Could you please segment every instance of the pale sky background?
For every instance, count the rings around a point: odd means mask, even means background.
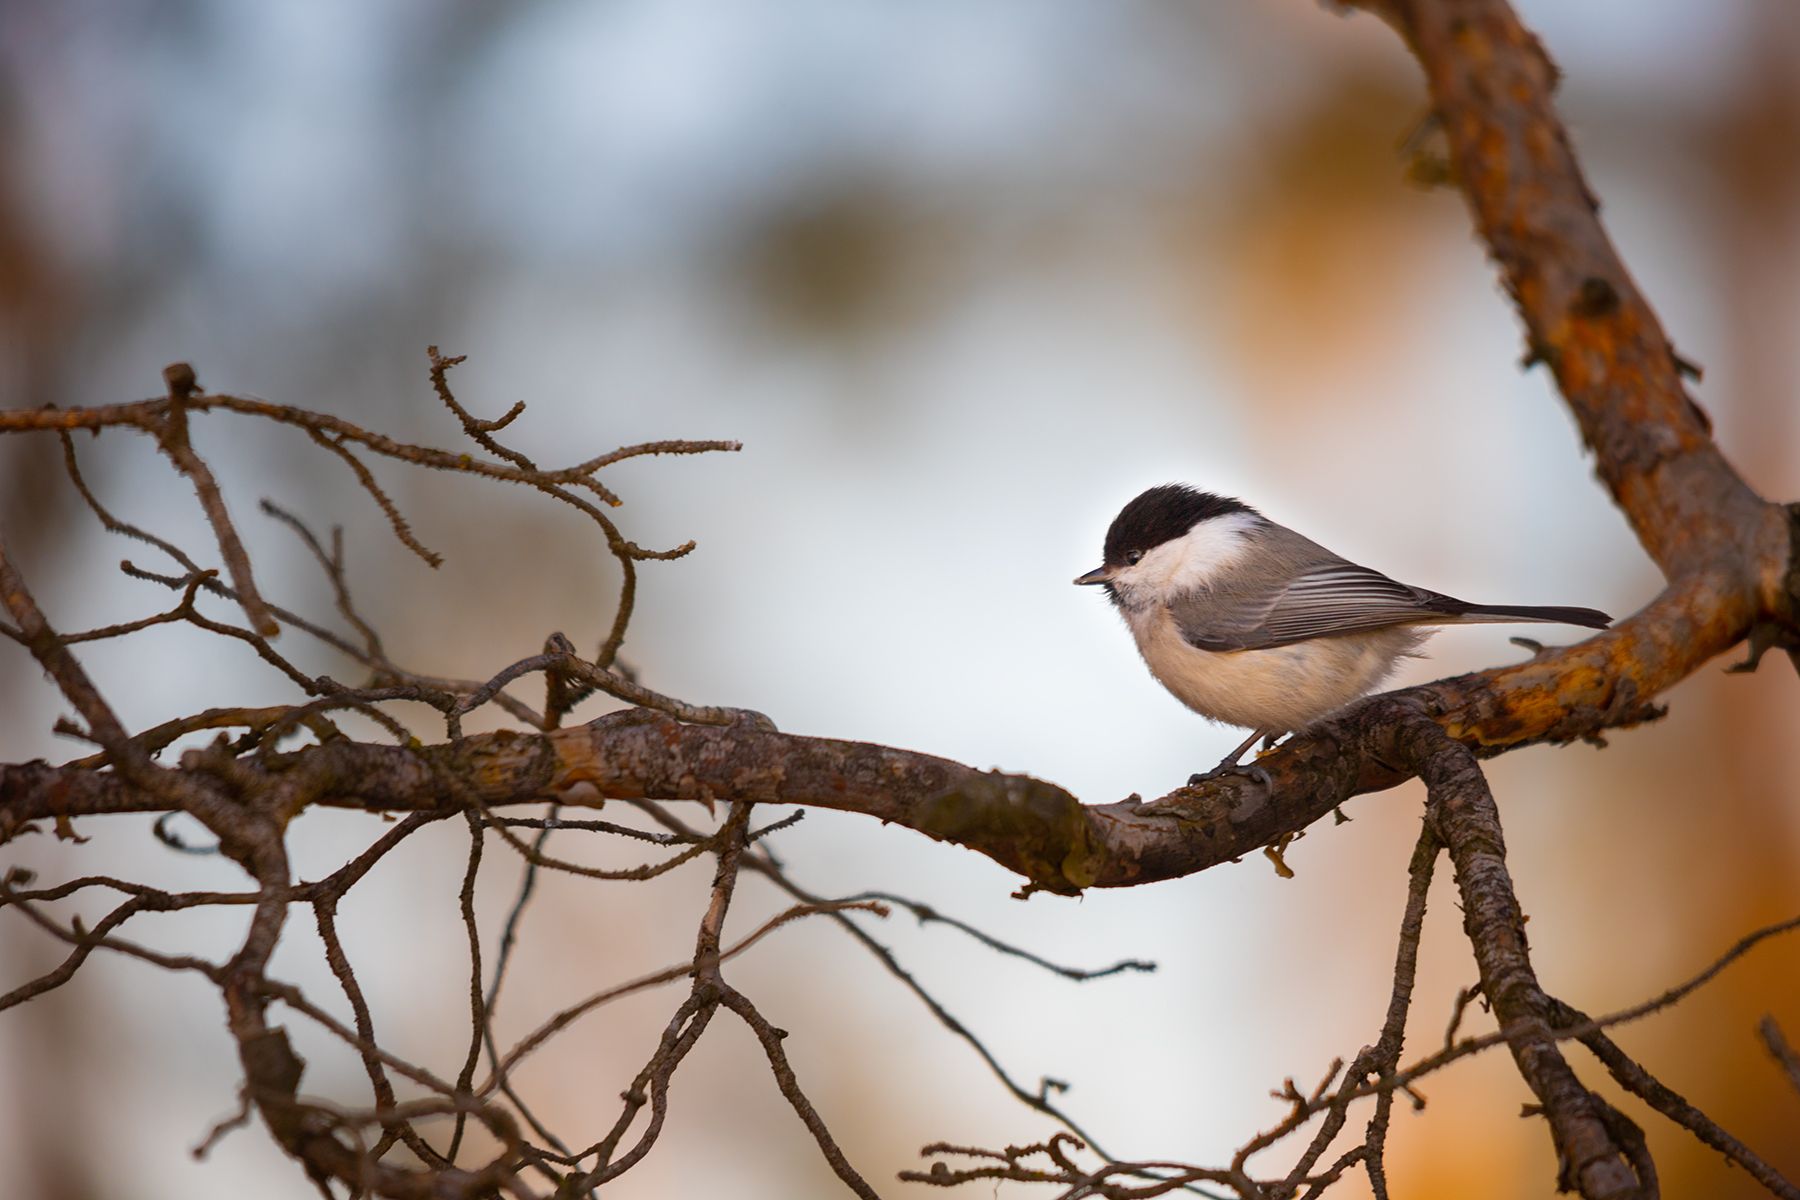
[[[765,711],[786,731],[879,741],[1050,778],[1092,802],[1167,791],[1241,736],[1196,719],[1150,681],[1104,598],[1076,587],[1117,507],[1147,485],[1177,479],[1243,497],[1343,553],[1404,579],[1477,600],[1637,609],[1659,581],[1599,486],[1545,374],[1519,372],[1520,333],[1455,195],[1408,187],[1396,146],[1424,110],[1416,70],[1384,27],[1296,0],[1239,5],[1112,0],[627,0],[509,5],[189,2],[20,4],[0,9],[0,121],[10,260],[29,264],[0,324],[0,406],[107,404],[156,394],[165,362],[192,361],[203,385],[334,412],[418,442],[457,444],[425,381],[425,345],[471,356],[452,378],[465,405],[489,417],[524,398],[515,444],[556,464],[653,437],[741,438],[741,455],[635,462],[608,473],[626,535],[648,546],[700,541],[686,561],[647,565],[626,656],[661,691]],[[1288,882],[1260,858],[1155,887],[1016,903],[1016,880],[978,856],[852,817],[813,813],[777,846],[815,891],[899,890],[1072,964],[1152,957],[1158,973],[1067,985],[897,916],[876,931],[1025,1080],[1068,1079],[1068,1109],[1120,1154],[1216,1162],[1282,1112],[1267,1091],[1374,1040],[1421,797],[1414,787],[1360,800],[1290,850]],[[1534,3],[1519,6],[1568,74],[1561,99],[1615,238],[1684,354],[1709,368],[1697,389],[1724,446],[1766,496],[1800,496],[1794,171],[1800,148],[1758,88],[1800,49],[1800,26],[1782,1]],[[1670,721],[1593,749],[1526,750],[1491,767],[1545,983],[1590,1012],[1635,1002],[1701,966],[1751,924],[1798,908],[1794,678],[1782,666],[1725,682],[1714,667],[1673,693]],[[610,617],[614,574],[597,538],[537,496],[378,466],[425,541],[451,556],[436,575],[402,551],[340,465],[294,434],[215,416],[197,426],[275,596],[322,615],[330,600],[289,538],[253,512],[263,494],[347,533],[358,591],[401,662],[484,677],[560,629],[590,648]],[[260,1130],[232,1135],[201,1165],[186,1152],[234,1104],[235,1061],[208,988],[98,958],[76,984],[1,1021],[0,1161],[27,1162],[28,1186],[151,1199],[315,1195]],[[786,930],[727,972],[784,1028],[802,1080],[855,1161],[886,1195],[923,1142],[1025,1143],[1051,1132],[846,939],[821,922]],[[615,1188],[619,1197],[828,1195],[834,1185],[739,1029],[722,1017],[679,1077],[665,1143]],[[417,838],[354,892],[343,917],[382,1031],[452,1074],[466,1018],[465,952],[453,917],[465,834],[447,825]],[[648,888],[548,879],[503,1010],[517,1028],[585,992],[681,957],[711,870],[699,863]],[[66,629],[148,613],[164,598],[112,571],[119,557],[155,562],[74,511],[47,440],[0,447],[0,519],[51,619]],[[1549,1195],[1548,1137],[1514,1116],[1524,1087],[1498,1057],[1437,1081],[1428,1113],[1396,1115],[1396,1177]],[[132,727],[219,703],[278,703],[292,693],[247,653],[161,631],[82,657]],[[601,1014],[524,1077],[573,1139],[597,1137],[677,999],[666,991]],[[143,823],[114,822],[81,848],[28,838],[0,852],[51,879],[106,870],[181,887],[236,886],[234,869],[159,848]],[[140,440],[114,433],[81,448],[102,497],[193,549],[206,544],[191,492]],[[0,645],[0,752],[7,760],[77,753],[48,732],[61,707],[22,652]],[[1433,1049],[1456,989],[1474,978],[1448,887],[1436,890],[1412,1049]],[[298,867],[312,878],[380,833],[373,820],[310,815],[294,830]],[[1508,628],[1445,632],[1400,683],[1512,659]],[[355,1059],[302,1032],[307,1092],[362,1103]],[[4,987],[54,962],[55,949],[17,920],[0,920]],[[227,953],[237,918],[143,926],[146,941]],[[1756,1057],[1738,1011],[1637,1044],[1670,1055],[1699,1035]],[[278,961],[289,976],[335,999],[300,911]],[[1733,1086],[1694,1067],[1694,1099],[1780,1105],[1775,1074]],[[42,1143],[45,1111],[110,1130],[105,1155]],[[495,940],[518,866],[491,840],[482,898]],[[1785,982],[1743,999],[1800,1030]],[[749,880],[733,929],[780,905]],[[1656,1131],[1658,1153],[1698,1154]]]

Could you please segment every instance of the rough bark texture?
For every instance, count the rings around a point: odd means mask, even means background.
[[[1409,776],[1393,746],[1397,721],[1431,714],[1445,684],[1376,698],[1263,761],[1273,786],[1243,776],[1182,788],[1149,805],[1135,799],[1087,807],[1061,787],[1024,775],[980,771],[950,760],[873,744],[789,735],[743,723],[724,727],[686,724],[663,715],[634,711],[547,733],[498,732],[422,749],[336,741],[288,755],[278,769],[285,782],[313,803],[386,812],[461,810],[470,798],[490,808],[555,799],[581,807],[610,797],[796,804],[858,812],[980,851],[1046,890],[1068,893],[1092,886],[1126,886],[1184,875],[1243,856],[1309,824],[1355,794],[1391,786]],[[27,821],[109,812],[166,811],[171,803],[110,773],[32,763],[0,767],[0,834]],[[1560,716],[1557,738],[1644,718],[1644,707],[1613,705]],[[1510,739],[1481,744],[1484,750],[1520,743],[1516,721]],[[452,795],[444,779],[459,778],[468,791]],[[1480,691],[1482,676],[1469,676],[1469,687]]]
[[[1536,1096],[1551,1129],[1560,1159],[1559,1183],[1596,1199],[1641,1196],[1640,1181],[1613,1132],[1621,1118],[1581,1083],[1559,1049],[1551,999],[1540,986],[1530,958],[1524,919],[1507,866],[1498,810],[1475,757],[1428,725],[1406,731],[1408,758],[1418,764],[1431,798],[1431,819],[1454,864],[1464,915],[1464,927],[1479,966],[1480,988],[1502,1026],[1511,1032],[1508,1044],[1522,1077]]]

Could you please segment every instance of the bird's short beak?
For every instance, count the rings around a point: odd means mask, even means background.
[[[1109,568],[1102,566],[1077,577],[1072,582],[1077,585],[1094,585],[1108,582],[1112,576]]]

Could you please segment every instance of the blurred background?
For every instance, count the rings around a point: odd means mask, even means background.
[[[1545,373],[1519,371],[1520,333],[1455,193],[1411,187],[1399,146],[1425,113],[1416,68],[1384,27],[1300,0],[1246,6],[1119,0],[631,0],[511,3],[15,0],[0,15],[0,407],[106,404],[158,395],[165,362],[191,360],[203,385],[336,413],[409,440],[453,446],[459,431],[426,387],[426,344],[471,356],[452,381],[481,416],[527,401],[513,443],[557,465],[650,437],[741,438],[741,455],[633,462],[609,472],[625,534],[649,546],[699,540],[691,558],[646,567],[626,656],[651,685],[693,701],[757,707],[789,731],[878,741],[1042,775],[1096,802],[1169,790],[1239,736],[1192,717],[1148,678],[1105,599],[1066,582],[1093,564],[1112,513],[1143,486],[1175,479],[1242,496],[1360,562],[1472,599],[1637,609],[1659,580],[1599,486]],[[1259,858],[1146,889],[1012,901],[1015,880],[980,857],[866,820],[815,812],[776,843],[801,881],[826,894],[885,886],[1077,965],[1153,957],[1161,969],[1077,986],[896,915],[875,933],[1024,1080],[1067,1080],[1066,1106],[1118,1155],[1216,1163],[1283,1111],[1267,1093],[1373,1041],[1383,1011],[1421,793],[1413,786],[1359,800],[1289,850],[1290,881]],[[1560,102],[1622,253],[1688,359],[1727,455],[1765,496],[1800,497],[1800,15],[1788,0],[1521,3],[1566,74]],[[1491,765],[1543,981],[1595,1014],[1638,1002],[1702,968],[1743,932],[1800,910],[1800,688],[1775,659],[1752,677],[1710,666],[1671,693],[1668,719],[1593,747],[1520,751]],[[339,463],[294,433],[215,415],[195,429],[248,533],[266,595],[325,617],[330,596],[289,534],[254,513],[265,494],[321,525],[344,523],[356,590],[399,660],[425,672],[484,677],[561,630],[591,649],[609,621],[616,574],[594,533],[537,495],[378,465],[423,540],[449,557],[435,574],[402,550]],[[187,1152],[235,1102],[236,1064],[212,990],[129,961],[94,959],[71,986],[0,1018],[0,1159],[12,1197],[315,1195],[260,1129],[231,1136],[202,1164]],[[791,1037],[795,1069],[856,1165],[886,1193],[928,1140],[999,1145],[1051,1132],[846,937],[817,920],[784,930],[727,971]],[[389,1047],[452,1074],[466,1040],[466,951],[454,914],[467,834],[447,823],[413,839],[352,893],[339,918]],[[834,1195],[838,1186],[777,1093],[748,1032],[721,1017],[677,1079],[663,1145],[614,1189],[620,1197]],[[1764,1012],[1800,1036],[1800,944],[1764,946],[1679,1008],[1617,1031],[1625,1048],[1791,1174],[1800,1170],[1800,1105],[1752,1034]],[[683,956],[711,873],[699,862],[645,887],[545,877],[499,1017],[515,1035],[577,997]],[[1397,1195],[1550,1196],[1551,1145],[1509,1060],[1492,1054],[1425,1081],[1426,1112],[1397,1112],[1389,1153]],[[150,553],[101,532],[63,479],[53,438],[0,440],[0,524],[52,621],[67,630],[156,611],[167,597],[115,570]],[[294,694],[247,651],[161,628],[82,657],[132,728],[215,704],[285,702]],[[666,990],[599,1012],[519,1076],[540,1112],[579,1143],[598,1137],[676,1001]],[[173,854],[136,818],[83,824],[87,846],[26,837],[0,854],[51,879],[108,871],[171,887],[240,887],[229,865]],[[115,432],[80,446],[102,499],[192,550],[208,546],[191,491],[140,437]],[[1457,989],[1475,979],[1446,870],[1434,891],[1408,1049],[1437,1048]],[[78,755],[49,732],[62,704],[22,651],[0,643],[0,757]],[[1646,1126],[1669,1195],[1751,1196],[1750,1180],[1634,1102],[1621,1103]],[[316,878],[380,833],[372,819],[311,813],[293,830],[297,870]],[[1515,659],[1503,627],[1444,632],[1402,683]],[[293,1020],[313,1094],[366,1103],[356,1060]],[[224,956],[242,924],[235,916],[141,917],[144,941]],[[1,989],[49,968],[62,949],[18,918],[0,920]],[[295,913],[276,966],[341,1012],[305,913]],[[520,865],[492,841],[480,891],[484,928],[497,935]],[[749,879],[732,930],[781,906]],[[309,669],[351,678],[349,665],[287,639]]]

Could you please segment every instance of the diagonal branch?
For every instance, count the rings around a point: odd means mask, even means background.
[[[1428,722],[1420,722],[1408,727],[1407,749],[1426,782],[1434,825],[1453,862],[1464,911],[1464,926],[1479,966],[1482,991],[1509,1034],[1509,1049],[1550,1125],[1559,1156],[1559,1184],[1590,1198],[1634,1198],[1653,1193],[1653,1182],[1647,1191],[1614,1131],[1624,1119],[1579,1082],[1557,1045],[1554,1003],[1540,988],[1529,955],[1523,917],[1508,870],[1497,809],[1475,756]]]
[[[171,400],[162,421],[153,431],[159,445],[179,473],[191,481],[214,534],[248,622],[257,634],[268,639],[277,636],[281,630],[256,587],[248,555],[231,519],[220,488],[209,466],[192,447],[187,416],[187,400],[198,390],[191,367],[177,363],[164,372]]]
[[[1552,101],[1559,72],[1505,0],[1350,0],[1380,15],[1397,29],[1423,68],[1435,115],[1449,143],[1452,172],[1527,331],[1526,363],[1546,363],[1596,459],[1596,472],[1675,591],[1684,581],[1735,594],[1751,611],[1739,637],[1755,623],[1754,659],[1768,646],[1783,645],[1800,668],[1800,507],[1775,505],[1759,497],[1727,462],[1711,435],[1711,421],[1686,392],[1681,359],[1599,221],[1599,207]]]
[[[1686,393],[1674,348],[1599,221],[1599,202],[1588,185],[1552,99],[1559,73],[1535,37],[1525,29],[1505,0],[1365,0],[1400,32],[1422,67],[1437,118],[1448,140],[1454,175],[1526,328],[1531,360],[1547,364],[1596,457],[1596,470],[1651,556],[1670,578],[1704,569],[1742,567],[1750,547],[1785,553],[1787,540],[1781,509],[1760,499],[1730,466],[1711,437],[1710,422]]]
[[[1582,1042],[1604,1065],[1621,1086],[1670,1120],[1690,1131],[1704,1144],[1719,1151],[1729,1161],[1745,1169],[1762,1187],[1781,1200],[1800,1200],[1800,1189],[1752,1150],[1626,1054],[1602,1029],[1592,1028],[1578,1036]],[[1551,1000],[1552,1016],[1565,1028],[1594,1025],[1592,1019],[1568,1005]]]

